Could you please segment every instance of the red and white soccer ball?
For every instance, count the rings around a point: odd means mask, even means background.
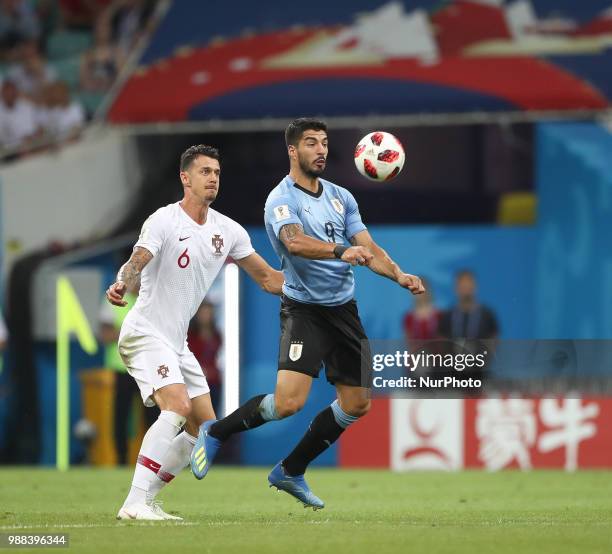
[[[399,174],[403,166],[405,159],[405,155],[403,147],[399,140],[393,135],[389,133],[381,131],[375,131],[367,135],[360,140],[355,150],[354,159],[358,171],[365,177],[371,180],[381,182],[391,180]]]

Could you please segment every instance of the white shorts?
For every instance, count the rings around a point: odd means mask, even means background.
[[[154,406],[153,392],[171,384],[184,384],[190,399],[211,392],[200,365],[186,344],[182,353],[178,354],[160,339],[151,335],[145,335],[127,325],[123,325],[121,331],[118,343],[119,351],[129,373],[135,380],[139,388],[145,406]]]

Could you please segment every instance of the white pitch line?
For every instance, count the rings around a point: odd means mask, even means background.
[[[111,523],[73,524],[67,524],[63,525],[59,524],[23,525],[0,526],[0,531],[15,530],[56,529],[105,528],[130,527],[164,527],[197,526],[220,527],[241,526],[247,524],[274,526],[286,526],[298,523],[302,525],[324,525],[328,524],[330,520],[314,520],[297,522],[293,521],[275,520],[243,522],[245,521],[212,521],[190,522],[163,522],[140,521],[136,520],[130,521],[127,520],[119,521],[115,524]]]
[[[111,523],[107,524],[98,524],[94,523],[90,524],[57,524],[23,525],[0,526],[0,530],[35,529],[63,529],[96,528],[136,527],[167,527],[192,526],[201,525],[201,523],[189,522],[175,522],[173,523],[167,522],[162,523],[160,522],[140,521],[136,521]]]
[[[279,519],[277,520],[221,520],[190,522],[157,521],[119,520],[115,523],[65,524],[15,525],[8,525],[0,526],[0,531],[23,530],[58,529],[116,528],[145,527],[156,527],[169,528],[187,526],[225,527],[252,525],[276,527],[298,525],[330,525],[331,519],[309,520],[293,520]],[[468,523],[464,522],[460,525],[474,528],[495,526],[501,528],[516,526],[541,526],[570,528],[586,524],[597,527],[602,526],[610,527],[609,521],[605,520],[597,521],[579,521],[571,522],[542,519],[512,519],[496,518],[496,519]],[[390,524],[415,527],[428,527],[433,523],[440,527],[457,527],[457,522],[441,521],[400,521],[392,522],[381,520],[367,520],[369,525],[386,525]],[[335,523],[344,524],[360,525],[367,523],[360,520],[339,520]]]

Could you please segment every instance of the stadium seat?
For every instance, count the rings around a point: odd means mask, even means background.
[[[92,117],[103,99],[105,94],[101,92],[77,91],[74,96],[81,104],[87,113],[88,117]]]
[[[71,90],[76,90],[79,85],[79,78],[80,56],[73,56],[73,57],[56,60],[52,62],[53,67],[57,70],[58,79],[67,83]]]
[[[84,31],[68,31],[64,30],[55,32],[49,37],[47,45],[47,54],[50,60],[57,60],[74,56],[79,55],[92,46],[92,33]]]

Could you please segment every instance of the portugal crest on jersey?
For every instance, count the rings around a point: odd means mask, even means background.
[[[289,356],[290,360],[295,362],[295,361],[299,360],[302,354],[303,344],[302,342],[292,342],[290,346],[289,352]]]
[[[169,369],[166,365],[162,365],[158,368],[157,372],[161,377],[162,378],[167,378],[169,373]]]
[[[212,238],[212,244],[215,249],[215,250],[214,254],[218,255],[222,255],[221,249],[224,245],[224,243],[223,238],[218,234],[214,234]]]

